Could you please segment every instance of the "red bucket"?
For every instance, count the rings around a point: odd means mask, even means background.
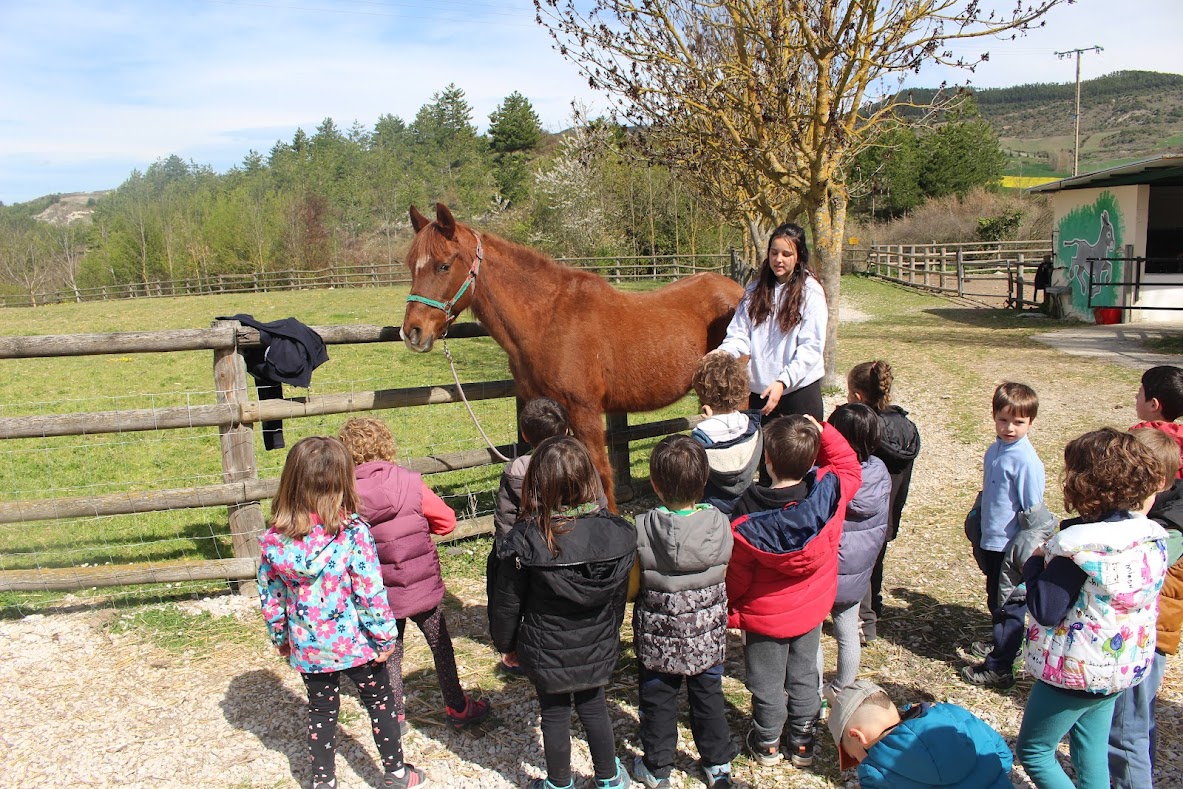
[[[1112,325],[1121,323],[1121,309],[1114,307],[1097,307],[1093,310],[1096,325]]]

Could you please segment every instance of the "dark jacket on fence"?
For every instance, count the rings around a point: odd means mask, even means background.
[[[907,501],[914,462],[920,450],[921,442],[917,427],[907,416],[908,412],[896,405],[892,405],[879,413],[882,436],[879,447],[873,454],[884,462],[891,479],[891,514],[886,540],[893,540],[898,533],[903,508]]]
[[[879,458],[872,456],[861,465],[862,483],[847,507],[839,549],[838,585],[835,606],[846,606],[860,602],[868,589],[872,570],[886,539],[888,528],[891,481],[885,466]]]
[[[424,484],[419,474],[386,460],[367,461],[355,468],[360,503],[359,513],[369,524],[377,548],[382,578],[391,608],[397,618],[402,619],[431,610],[440,604],[445,590],[437,550],[430,534],[447,534],[455,530],[456,514]]]
[[[283,398],[282,387],[284,383],[304,388],[310,387],[312,371],[329,359],[322,337],[293,317],[270,322],[260,322],[247,313],[228,317],[218,317],[217,320],[234,320],[259,331],[261,347],[244,349],[242,354],[248,371],[255,379],[260,400]],[[281,421],[263,421],[262,430],[265,448],[269,450],[285,447]]]
[[[660,673],[693,676],[722,663],[726,654],[727,602],[725,580],[727,562],[731,555],[733,540],[728,517],[712,506],[702,505],[686,515],[660,507],[637,516],[638,563],[640,568],[640,589],[634,609],[634,637],[637,657],[645,668]]]
[[[520,520],[509,534],[496,538],[489,564],[490,575],[488,607],[491,635],[495,648],[503,654],[516,650],[525,674],[541,693],[567,693],[607,685],[619,656],[619,632],[623,621],[629,578],[637,546],[636,528],[623,518],[598,510],[566,522],[565,531],[556,535],[557,555],[552,555],[541,532],[533,520]]]
[[[744,504],[766,489],[754,484],[738,502],[736,512],[746,512],[733,519],[734,548],[727,572],[727,589],[729,600],[729,626],[776,638],[793,638],[814,629],[831,613],[837,590],[838,550],[847,505],[861,484],[861,468],[856,455],[840,432],[824,422],[817,464],[797,486],[772,491],[801,490],[797,500],[773,510],[747,512]]]
[[[1015,604],[1026,600],[1026,589],[1023,579],[1023,566],[1037,548],[1043,545],[1053,534],[1058,524],[1056,517],[1042,502],[1019,513],[1019,530],[1006,546],[1003,553],[1003,560],[999,575],[999,581],[997,599],[991,603],[995,608],[1000,609],[1008,603]]]

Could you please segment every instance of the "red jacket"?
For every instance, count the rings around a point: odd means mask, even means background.
[[[1180,466],[1176,479],[1183,479],[1183,424],[1175,422],[1157,421],[1143,421],[1132,426],[1130,430],[1146,428],[1151,428],[1159,430],[1165,433],[1176,441],[1180,448],[1181,454]]]
[[[729,626],[775,638],[790,638],[804,634],[820,624],[831,611],[837,592],[838,551],[847,504],[861,485],[861,467],[853,450],[836,429],[825,423],[822,432],[816,467],[804,478],[808,491],[805,497],[780,509],[744,515],[733,521],[734,547],[726,578],[729,607]]]

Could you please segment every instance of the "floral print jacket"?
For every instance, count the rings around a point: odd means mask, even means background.
[[[327,673],[365,664],[394,646],[397,630],[381,578],[375,545],[367,525],[356,513],[348,516],[335,536],[330,536],[314,514],[312,531],[302,539],[291,539],[270,528],[260,538],[261,557],[258,582],[262,610],[272,642],[280,648],[289,643],[291,666],[303,673]]]

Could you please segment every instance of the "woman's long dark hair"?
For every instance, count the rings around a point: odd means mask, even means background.
[[[600,480],[590,456],[581,442],[571,436],[555,436],[542,441],[534,451],[523,481],[522,502],[522,515],[534,520],[545,539],[552,556],[558,556],[556,536],[567,531],[566,523],[571,519],[562,514],[565,510],[598,501],[601,491]]]
[[[786,284],[786,289],[780,304],[775,306],[776,318],[779,327],[785,334],[801,321],[806,277],[813,275],[808,267],[810,256],[803,228],[795,223],[784,223],[774,230],[768,242],[768,250],[759,274],[758,283],[751,296],[748,307],[748,314],[754,326],[758,326],[771,315],[774,309],[773,298],[777,281],[769,261],[772,243],[779,238],[788,238],[794,245],[798,254],[796,265]]]

